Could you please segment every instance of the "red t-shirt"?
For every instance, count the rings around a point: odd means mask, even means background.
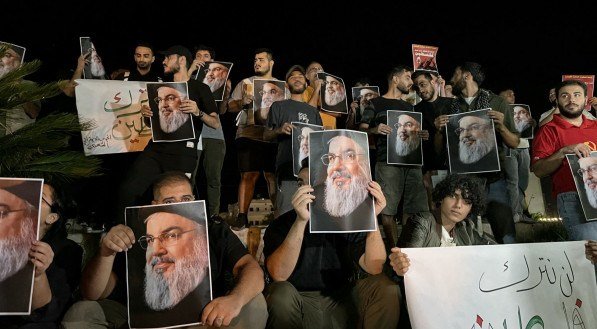
[[[597,121],[588,119],[583,115],[583,121],[580,127],[576,127],[557,114],[555,114],[550,122],[541,127],[533,141],[533,150],[532,165],[538,160],[546,158],[566,146],[581,143],[585,143],[590,147],[592,151],[597,151]],[[558,169],[551,175],[552,179],[552,195],[556,198],[559,193],[576,191],[574,180],[567,160],[564,158],[562,163]]]

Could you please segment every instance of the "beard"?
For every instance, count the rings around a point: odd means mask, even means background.
[[[171,133],[177,130],[189,120],[189,114],[184,113],[178,110],[174,110],[169,116],[165,116],[162,111],[159,112],[160,122],[160,126],[163,131],[167,133]]]
[[[558,103],[557,105],[561,115],[565,117],[570,119],[574,119],[580,117],[582,114],[586,103],[584,101],[582,104],[577,107],[579,108],[577,112],[569,111],[571,110],[566,109],[566,106],[562,106]]]
[[[103,77],[105,74],[105,70],[102,63],[99,63],[92,61],[90,65],[91,74],[96,77]]]
[[[185,257],[177,260],[169,257],[154,257],[150,263],[145,265],[145,300],[150,309],[157,311],[167,310],[172,308],[200,285],[206,275],[208,268],[208,258],[206,244],[204,238],[197,238],[194,244],[191,253]],[[165,276],[161,270],[153,270],[153,266],[159,262],[169,262],[174,263],[174,269],[169,276]]]
[[[597,190],[595,189],[590,188],[590,186],[586,183],[585,182],[585,187],[587,198],[590,204],[593,208],[597,208]]]
[[[336,105],[341,102],[344,101],[345,97],[345,92],[343,91],[338,91],[331,93],[329,93],[326,89],[325,96],[325,103],[328,105],[332,106]]]
[[[471,145],[466,145],[465,142],[461,138],[459,145],[459,155],[460,161],[465,164],[469,164],[477,162],[491,151],[493,150],[495,146],[489,138],[479,138]],[[466,138],[467,140],[469,139],[473,140],[472,136],[471,138]]]
[[[301,164],[302,160],[308,156],[309,154],[308,149],[305,150],[303,147],[299,147],[299,164]]]
[[[518,132],[522,132],[527,129],[530,125],[529,121],[523,121],[525,120],[516,121],[515,119],[514,124],[515,122],[515,127]]]
[[[329,214],[334,217],[343,217],[351,213],[367,198],[368,194],[367,186],[369,181],[367,173],[361,169],[359,174],[354,176],[350,175],[347,171],[339,172],[335,172],[330,176],[326,180],[324,207]],[[336,187],[333,182],[333,178],[342,177],[351,178],[350,185],[346,190]]]
[[[405,156],[411,153],[419,147],[420,143],[420,139],[417,138],[415,131],[411,133],[407,133],[407,139],[403,141],[398,135],[395,147],[396,154],[400,156]]]
[[[226,79],[221,77],[216,77],[218,78],[215,78],[210,81],[206,78],[203,82],[208,85],[212,93],[214,92],[224,85]]]
[[[9,66],[3,65],[1,66],[0,67],[0,78],[2,78],[2,77],[17,68],[14,66]]]
[[[36,239],[36,231],[34,225],[34,216],[29,215],[21,221],[20,234],[0,240],[0,268],[0,283],[9,277],[10,277],[22,269],[28,262],[28,254],[32,244]]]

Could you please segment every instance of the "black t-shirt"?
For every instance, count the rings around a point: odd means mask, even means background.
[[[284,123],[299,122],[316,125],[323,125],[321,117],[316,108],[306,103],[288,99],[289,100],[278,101],[273,103],[270,109],[267,122],[267,128],[274,129],[281,127]],[[281,165],[289,163],[292,164],[292,140],[290,135],[278,135],[278,151],[276,159],[276,169],[279,169]]]
[[[161,82],[162,78],[151,70],[146,74],[145,75],[141,75],[138,70],[135,68],[134,69],[130,71],[128,77],[127,77],[125,73],[119,75],[114,79],[117,80],[133,81],[154,82]]]
[[[321,234],[309,233],[309,225],[306,225],[301,251],[295,268],[288,280],[298,291],[332,291],[347,284],[353,280],[358,272],[358,262],[365,250],[366,233],[332,234]],[[264,253],[266,260],[282,244],[296,219],[296,211],[291,211],[278,218],[269,225],[264,236]]]
[[[364,109],[362,118],[361,119],[361,123],[369,124],[369,128],[373,128],[379,125],[380,123],[387,124],[387,110],[408,111],[413,111],[413,106],[409,103],[405,101],[397,99],[389,99],[382,97],[378,97],[371,100],[370,105]],[[387,136],[375,134],[377,150],[377,162],[387,163]]]
[[[429,138],[427,141],[423,141],[424,165],[423,167],[424,171],[433,170],[448,169],[447,162],[447,151],[445,147],[440,154],[437,154],[434,147],[434,141],[437,131],[434,124],[434,120],[441,115],[446,115],[453,114],[451,108],[452,98],[443,97],[439,97],[433,102],[422,101],[414,106],[414,111],[421,113],[423,118],[422,129],[429,131]]]
[[[215,223],[208,220],[208,231],[212,288],[212,293],[213,299],[224,295],[232,288],[231,285],[232,272],[235,265],[242,257],[249,253],[237,236],[231,230],[229,226],[225,223]],[[125,254],[123,253],[117,253],[113,267],[113,270],[118,279],[115,287],[108,299],[114,300],[126,305],[127,298],[126,291],[126,271]],[[144,275],[142,272],[138,275]]]
[[[145,149],[153,152],[175,155],[183,155],[196,156],[196,152],[197,142],[202,130],[203,122],[198,116],[192,115],[192,117],[195,133],[195,139],[189,141],[167,142],[154,143],[151,140]],[[188,82],[189,99],[194,100],[197,104],[198,108],[206,115],[218,111],[217,106],[210,89],[207,85],[202,82],[190,79]]]

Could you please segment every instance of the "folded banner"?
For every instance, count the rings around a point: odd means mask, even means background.
[[[76,80],[77,84],[76,90],[76,103],[80,122],[93,121],[93,129],[82,132],[82,137],[85,155],[91,155],[132,152],[142,151],[152,136],[150,127],[145,124],[141,114],[141,106],[148,102],[145,82],[94,80],[81,80]]]
[[[411,265],[405,276],[405,284],[408,309],[413,329],[442,328],[563,328],[597,328],[597,289],[594,266],[585,257],[584,241],[568,242],[441,248],[406,248],[401,250],[409,257]]]

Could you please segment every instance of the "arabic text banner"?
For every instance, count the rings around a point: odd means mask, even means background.
[[[75,80],[78,84],[75,90],[76,94],[76,103],[80,122],[93,120],[95,129],[81,132],[85,154],[90,155],[143,151],[151,137],[151,129],[146,126],[141,115],[141,105],[147,103],[147,95],[145,82],[94,80],[82,80]]]
[[[401,250],[409,256],[411,265],[405,276],[405,284],[408,308],[413,329],[444,328],[469,328],[473,329],[522,328],[597,328],[597,290],[594,266],[585,258],[584,241],[568,242],[437,248],[406,248]]]

